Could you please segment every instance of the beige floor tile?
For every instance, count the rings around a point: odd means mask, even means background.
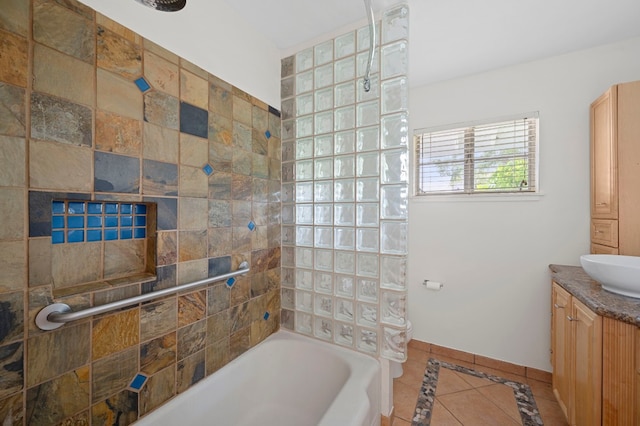
[[[417,362],[409,359],[403,365],[403,375],[396,380],[398,380],[410,386],[420,388],[423,382],[424,378],[424,372],[426,368],[426,364],[421,362]]]
[[[550,400],[555,402],[556,399],[553,393],[552,386],[551,384],[531,379],[527,379],[527,384],[529,385],[536,400],[543,399]]]
[[[456,373],[461,377],[461,378],[472,386],[472,387],[477,388],[485,386],[489,386],[494,384],[495,383],[490,380],[485,378],[478,377],[463,373],[459,372]]]
[[[565,417],[558,403],[554,400],[549,400],[542,398],[538,399],[536,396],[536,403],[542,419],[545,426],[564,426],[568,425]]]
[[[476,389],[484,396],[500,408],[515,421],[519,424],[522,424],[521,416],[515,398],[514,393],[512,388],[503,384],[494,384],[490,386],[484,386]]]
[[[451,370],[441,367],[439,372],[439,376],[437,385],[436,390],[436,397],[471,389],[474,387],[464,380],[455,372]]]
[[[412,422],[397,418],[395,418],[392,426],[411,426],[411,423]]]
[[[462,424],[442,405],[437,398],[434,403],[431,421],[431,424],[435,426],[462,426]]]
[[[426,367],[428,360],[431,356],[432,355],[427,352],[423,351],[410,346],[409,345],[407,353],[408,355],[408,360],[410,360],[421,363]]]
[[[465,426],[478,426],[482,425],[503,426],[517,425],[517,423],[496,405],[483,396],[477,390],[473,389],[438,397],[439,401]]]
[[[403,420],[411,421],[414,413],[419,392],[419,389],[405,384],[397,380],[394,383],[393,387],[395,418],[405,419]]]

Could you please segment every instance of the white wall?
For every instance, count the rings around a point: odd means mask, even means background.
[[[144,6],[132,0],[80,0],[97,11],[156,43],[201,67],[209,72],[268,104],[280,110],[280,54],[279,50],[231,8],[219,0],[188,1],[185,8],[178,12],[160,12]]]
[[[622,42],[426,86],[411,89],[410,111],[412,129],[505,116],[539,110],[540,124],[540,187],[544,195],[540,198],[506,202],[485,201],[431,202],[415,199],[410,201],[409,240],[409,316],[414,325],[416,339],[522,365],[550,371],[550,279],[548,263],[579,265],[579,255],[589,252],[589,104],[602,92],[615,83],[640,79],[640,37]],[[425,290],[421,284],[424,279],[442,281],[446,286],[439,292]]]

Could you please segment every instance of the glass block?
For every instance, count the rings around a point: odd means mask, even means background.
[[[378,228],[358,228],[356,231],[356,248],[358,251],[373,252],[377,253],[379,250],[379,245]]]
[[[333,248],[333,227],[315,227],[315,247],[322,248]]]
[[[357,30],[357,48],[358,52],[367,51],[370,47],[371,38],[370,25],[365,25],[367,26],[362,27]],[[376,46],[379,46],[380,34],[380,25],[379,21],[375,23],[375,33],[376,37],[374,41]]]
[[[356,142],[356,147],[357,151],[362,151],[379,150],[379,129],[376,125],[376,127],[372,127],[360,129],[357,130]]]
[[[284,100],[281,101],[281,115],[282,119],[290,119],[294,117],[295,115],[295,100],[293,97],[292,99],[288,99]]]
[[[105,229],[104,232],[104,240],[106,241],[117,240],[118,238],[118,234],[117,229]]]
[[[356,156],[356,177],[374,177],[379,175],[379,156],[378,152],[370,152],[368,153],[361,153]]]
[[[84,228],[84,217],[82,216],[67,216],[67,227],[70,228]]]
[[[309,226],[296,226],[296,244],[300,246],[313,246],[313,227]]]
[[[309,48],[297,53],[295,57],[296,65],[296,72],[300,72],[305,71],[313,67],[313,48]]]
[[[407,219],[408,191],[408,185],[404,184],[399,185],[383,185],[381,189],[381,201],[382,213],[381,215],[382,219],[399,219],[397,220]]]
[[[103,220],[102,216],[87,216],[87,227],[90,228],[101,228],[102,226]],[[146,218],[143,215],[142,218]]]
[[[322,111],[332,109],[334,105],[333,98],[333,89],[334,88],[330,87],[325,89],[315,91],[315,112]]]
[[[282,155],[281,153],[282,161],[285,162],[292,161],[296,159],[296,143],[291,141],[287,142],[282,142]]]
[[[334,174],[336,178],[354,177],[355,159],[353,155],[342,155],[335,157],[335,161]]]
[[[335,58],[341,58],[355,53],[356,42],[355,33],[353,31],[335,38]]]
[[[407,111],[408,107],[408,82],[406,77],[399,78],[382,82],[381,87],[382,114],[387,114],[397,112]]]
[[[281,235],[282,243],[285,244],[291,245],[295,244],[295,227],[293,226],[282,226],[282,237]]]
[[[382,151],[381,169],[382,181],[383,184],[399,183],[404,183],[408,182],[408,154],[407,150],[402,149],[398,150]]]
[[[310,92],[313,88],[313,71],[307,71],[296,76],[296,94],[302,94],[300,93]]]
[[[408,74],[408,42],[402,40],[395,43],[384,46],[381,49],[381,76],[383,80],[393,77]]]
[[[329,271],[333,271],[333,259],[334,255],[332,250],[315,249],[315,269],[318,270]]]
[[[313,285],[313,272],[310,270],[296,269],[295,284],[295,288],[300,289],[311,290]]]
[[[316,294],[314,297],[314,314],[319,315],[326,317],[333,317],[333,300],[331,296],[324,295],[320,294]]]
[[[369,59],[369,51],[360,53],[356,57],[356,72],[360,86],[362,83],[362,79],[365,74]],[[373,83],[373,78],[379,71],[379,52],[376,50],[374,54],[373,62],[370,73],[370,77]]]
[[[313,224],[313,204],[298,204],[294,207],[296,207],[296,224]]]
[[[354,328],[352,325],[336,322],[335,327],[335,334],[334,339],[335,343],[345,346],[352,347],[354,342],[353,336],[354,332]]]
[[[120,213],[123,214],[132,214],[132,205],[130,204],[121,204],[120,207]]]
[[[404,146],[408,145],[409,138],[408,131],[409,133],[408,117],[406,113],[396,114],[382,117],[381,121],[382,125],[382,139],[381,143],[382,149]]]
[[[315,157],[329,156],[333,154],[333,135],[323,135],[315,137]]]
[[[385,12],[382,18],[382,44],[386,44],[392,41],[403,39],[407,39],[409,35],[409,8],[405,5],[399,5],[399,6]]]
[[[51,240],[52,244],[60,244],[65,242],[65,236],[64,231],[52,231],[51,236]]]
[[[296,184],[295,184],[289,183],[291,184],[283,184],[282,187],[282,202],[284,203],[293,202],[295,201],[296,191]],[[300,185],[309,185],[305,183],[303,184],[297,184]]]
[[[146,216],[135,216],[134,219],[134,225],[137,226],[146,226]]]
[[[104,210],[106,214],[117,214],[119,210],[118,208],[118,204],[114,203],[108,203],[104,205]]]
[[[296,161],[296,180],[312,180],[314,175],[313,174],[313,160],[305,160],[303,161]]]
[[[319,272],[315,272],[314,277],[314,287],[315,291],[322,293],[329,294],[333,294],[333,275],[330,273]]]
[[[317,225],[333,225],[333,204],[316,204],[315,207],[314,223]]]
[[[355,205],[352,203],[336,203],[334,206],[335,210],[334,217],[334,224],[338,226],[355,226]]]
[[[355,82],[349,82],[341,84],[335,86],[334,107],[341,107],[355,103],[356,95],[355,86]]]
[[[334,182],[330,181],[315,181],[314,184],[314,190],[315,202],[333,202],[333,188]],[[316,163],[316,170],[318,170],[318,167]],[[330,163],[332,161],[329,159]]]
[[[101,214],[103,210],[103,204],[101,203],[88,203],[87,210],[88,214]],[[146,212],[146,206],[143,204],[140,204],[136,205],[136,211],[138,207],[145,207],[144,212],[140,213],[136,212],[138,214],[145,214]]]
[[[361,103],[357,104],[357,127],[362,127],[374,125],[377,125],[379,121],[379,111],[378,100],[370,101],[369,102]]]
[[[121,228],[120,231],[120,239],[132,239],[133,235],[132,234],[132,229],[128,228],[125,229]]]
[[[128,227],[133,226],[133,220],[132,216],[120,216],[120,226],[123,227]]]
[[[303,182],[295,184],[295,201],[300,203],[309,202],[313,202],[313,193],[314,191],[313,182]]]
[[[83,202],[68,202],[68,207],[67,205],[68,213],[71,214],[84,214],[85,210],[85,203]]]
[[[295,137],[295,120],[291,119],[292,120],[286,120],[282,121],[282,140],[284,141],[292,139],[296,138]]]
[[[358,325],[370,327],[377,327],[378,323],[378,306],[361,303],[357,303],[357,313],[356,322]]]
[[[281,219],[283,224],[294,224],[295,222],[295,206],[293,205],[283,205],[281,208]]]
[[[295,292],[292,290],[287,288],[283,288],[281,292],[281,303],[283,308],[292,309],[296,308],[295,307]]]
[[[339,298],[335,300],[334,317],[335,319],[346,322],[353,322],[354,318],[354,310],[353,301]]]
[[[362,301],[376,303],[378,302],[378,283],[376,280],[365,278],[357,278],[357,300]]]
[[[358,253],[357,258],[357,274],[362,276],[373,277],[378,277],[379,261],[379,256],[376,254]]]
[[[356,198],[358,202],[375,202],[379,201],[379,178],[358,178],[356,186]]]
[[[335,116],[334,127],[335,131],[340,131],[354,128],[355,124],[355,110],[353,106],[348,106],[335,110]]]
[[[380,230],[381,238],[381,252],[387,254],[406,254],[407,250],[407,222],[388,222],[382,221]]]
[[[90,242],[98,241],[102,241],[102,231],[100,230],[87,230],[87,241]]]
[[[294,92],[295,80],[294,76],[290,76],[290,77],[282,79],[280,89],[282,99],[289,98],[294,95]]]
[[[282,266],[287,267],[291,267],[295,266],[295,248],[291,247],[283,247],[281,251],[281,260]]]
[[[327,111],[315,114],[315,134],[319,134],[328,133],[333,131],[333,111]]]
[[[301,116],[311,114],[314,110],[313,96],[312,92],[307,94],[296,96],[296,112],[297,116]]]
[[[368,92],[363,89],[364,80],[363,76],[359,76],[357,83],[359,90],[357,90],[357,101],[362,102],[376,100],[379,98],[379,87],[380,87],[378,75],[371,75],[370,78],[370,89]]]
[[[298,332],[303,334],[312,335],[313,329],[312,330],[313,319],[312,315],[303,312],[295,311],[295,330]]]
[[[325,87],[332,86],[334,77],[333,73],[334,69],[332,64],[328,64],[323,66],[322,66],[315,69],[315,88],[317,89]]]
[[[355,247],[355,229],[347,227],[335,227],[334,234],[335,232],[335,249],[346,250],[353,250]]]
[[[64,216],[52,216],[52,229],[60,229],[64,228]]]
[[[301,138],[311,136],[313,133],[313,116],[306,116],[304,117],[300,117],[295,120],[296,126],[296,137]]]
[[[339,251],[335,251],[335,272],[341,273],[352,274],[355,272],[355,255],[353,252]]]
[[[281,282],[283,287],[292,288],[294,288],[296,284],[296,269],[292,268],[284,268],[284,266],[281,270]],[[295,265],[290,265],[293,266]]]
[[[336,202],[353,202],[355,199],[355,181],[352,179],[341,179],[339,180],[335,180],[334,186],[335,188],[334,194],[334,198]]]
[[[381,293],[381,322],[393,325],[404,326],[406,322],[406,293],[383,291]]]
[[[318,180],[329,179],[333,178],[333,158],[329,157],[325,157],[327,158],[316,159],[314,168],[315,172],[315,179]]]
[[[373,330],[358,328],[357,333],[357,341],[356,345],[358,350],[374,355],[377,353],[378,341],[377,336],[377,332]]]
[[[55,214],[64,214],[66,211],[65,205],[64,201],[52,201],[52,213]]]
[[[314,336],[327,341],[333,341],[333,321],[325,318],[315,318],[314,325],[315,323]]]
[[[294,170],[295,168],[295,164],[293,163],[282,163],[282,170],[281,174],[282,182],[291,182],[295,180],[295,174]]]
[[[118,217],[116,216],[105,216],[104,221],[104,226],[107,227],[117,227],[118,225]]]
[[[72,243],[83,242],[84,240],[84,231],[82,230],[70,230],[72,231],[67,231],[67,241],[68,243]]]
[[[329,40],[314,47],[315,57],[315,64],[316,66],[328,63],[333,61],[333,40]]]
[[[405,256],[400,257],[382,256],[380,259],[380,288],[387,288],[395,290],[403,290],[406,288],[407,272],[407,260]]]
[[[345,154],[354,152],[355,139],[355,135],[353,131],[346,131],[346,132],[335,133],[335,154]]]
[[[379,207],[377,203],[368,203],[364,204],[360,203],[356,207],[356,225],[364,227],[377,227],[379,224]]]
[[[341,83],[341,82],[353,80],[355,76],[355,57],[349,57],[335,62],[335,69],[334,73],[335,83]]]
[[[335,285],[336,295],[342,297],[353,298],[354,294],[354,279],[352,276],[340,275],[336,275],[335,280]]]
[[[396,329],[387,327],[383,327],[383,331],[384,335],[382,343],[381,354],[386,358],[403,362],[406,358],[406,330]]]

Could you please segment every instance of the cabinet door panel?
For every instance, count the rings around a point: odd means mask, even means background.
[[[592,218],[618,219],[617,183],[617,118],[616,114],[617,96],[617,87],[615,86],[606,92],[591,105],[591,212]]]
[[[553,392],[566,418],[569,419],[569,406],[571,399],[571,384],[570,369],[571,363],[570,359],[571,353],[571,334],[570,323],[566,316],[570,313],[571,305],[571,295],[557,284],[553,282],[552,297],[552,363],[553,369],[552,384]]]

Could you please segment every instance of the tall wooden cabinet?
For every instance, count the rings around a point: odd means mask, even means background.
[[[640,256],[640,166],[640,81],[614,85],[591,104],[591,252],[603,254],[620,254]]]

